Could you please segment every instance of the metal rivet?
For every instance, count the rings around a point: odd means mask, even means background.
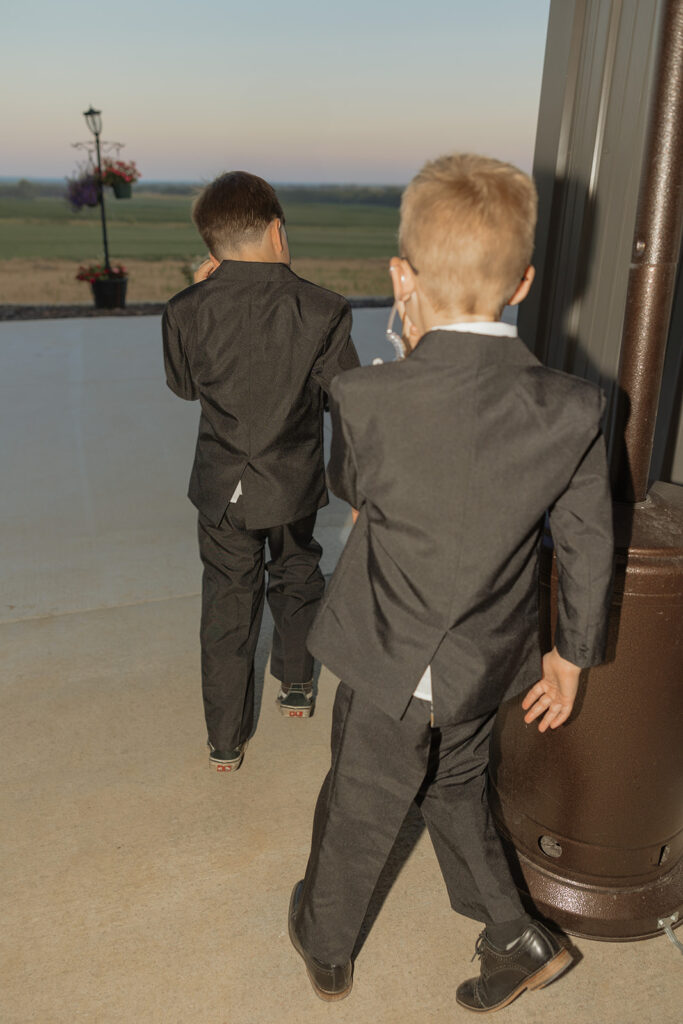
[[[646,247],[646,243],[644,240],[640,239],[635,242],[634,250],[637,255],[642,255],[645,251]]]
[[[559,842],[549,835],[544,835],[539,838],[539,846],[543,853],[552,858],[558,858],[562,856],[562,848]]]

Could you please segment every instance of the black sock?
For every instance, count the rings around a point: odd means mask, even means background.
[[[505,950],[507,946],[517,940],[524,933],[531,923],[531,919],[529,915],[525,913],[520,917],[508,922],[492,924],[486,924],[486,937],[490,944],[500,951]]]

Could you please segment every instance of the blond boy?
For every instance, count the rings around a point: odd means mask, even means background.
[[[562,726],[572,711],[581,669],[603,660],[612,559],[611,508],[600,420],[604,401],[597,386],[541,366],[501,316],[504,305],[521,303],[531,287],[536,195],[532,181],[515,167],[484,157],[457,154],[428,163],[405,190],[401,207],[400,252],[390,269],[408,357],[401,362],[352,370],[331,387],[333,436],[328,478],[332,490],[358,511],[357,520],[309,637],[309,650],[341,679],[334,707],[331,767],[318,798],[306,877],[293,888],[289,932],[320,998],[340,999],[352,989],[352,952],[375,884],[412,802],[417,801],[431,836],[453,908],[485,925],[477,945],[482,972],[457,988],[457,1002],[478,1013],[499,1009],[525,990],[547,985],[571,964],[571,956],[551,932],[524,912],[490,816],[486,794],[489,735],[500,703],[526,690],[524,719],[544,732]],[[559,614],[554,647],[542,657],[538,635],[536,565],[546,511],[549,516],[560,572]]]

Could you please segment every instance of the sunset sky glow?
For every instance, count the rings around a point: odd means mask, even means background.
[[[89,137],[81,112],[91,104],[103,111],[103,138],[127,143],[121,155],[136,160],[147,180],[204,180],[227,168],[245,168],[278,182],[405,183],[426,159],[447,151],[475,149],[531,168],[549,0],[422,0],[349,0],[335,4],[298,0],[285,4],[267,0],[250,4],[213,0],[193,5],[172,0],[143,4],[129,0],[97,6],[83,0],[7,0],[4,11],[1,70],[3,138],[0,176],[61,177],[72,171],[78,155],[69,144]]]

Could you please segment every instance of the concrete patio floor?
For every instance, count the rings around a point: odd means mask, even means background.
[[[477,969],[470,961],[479,926],[451,913],[433,850],[417,819],[409,820],[396,855],[373,900],[356,964],[354,990],[346,1001],[328,1005],[317,1000],[286,934],[289,890],[305,869],[314,802],[327,766],[331,708],[336,680],[323,668],[316,714],[309,722],[289,722],[276,713],[276,683],[266,671],[271,629],[266,618],[258,654],[260,720],[241,771],[232,777],[209,772],[200,695],[198,630],[200,570],[196,549],[194,512],[185,495],[195,438],[198,406],[177,400],[164,386],[158,319],[104,319],[0,324],[0,414],[3,483],[0,510],[3,580],[0,600],[2,799],[2,965],[0,1007],[1,1024],[119,1024],[263,1024],[465,1022],[475,1019],[454,1002],[455,986]],[[683,1018],[683,959],[665,937],[616,945],[578,939],[576,967],[553,987],[523,996],[495,1019],[515,1024],[678,1024]],[[331,572],[349,530],[348,508],[334,500],[318,519],[326,573]],[[387,310],[356,310],[354,334],[364,362],[388,353],[383,338]]]

